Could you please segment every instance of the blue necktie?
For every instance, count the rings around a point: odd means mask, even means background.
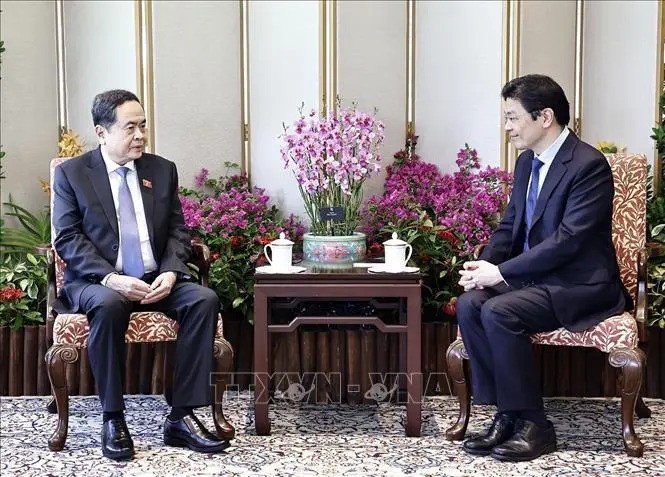
[[[525,251],[529,250],[529,245],[528,240],[538,196],[539,176],[539,172],[543,164],[537,157],[534,157],[532,161],[531,181],[527,195],[525,215],[525,228],[526,232],[524,246],[523,250]]]
[[[141,253],[141,245],[138,230],[138,226],[135,212],[134,205],[127,181],[127,175],[129,168],[125,167],[121,167],[115,170],[121,176],[121,182],[119,190],[119,214],[121,241],[121,247],[123,274],[139,278],[143,277],[144,272],[144,266]]]

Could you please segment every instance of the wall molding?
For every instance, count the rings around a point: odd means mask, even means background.
[[[416,125],[415,122],[415,104],[416,72],[416,0],[406,0],[406,95],[406,107],[405,130],[407,136],[415,132]]]
[[[240,139],[241,143],[241,172],[246,174],[251,184],[251,161],[250,120],[249,56],[249,0],[239,0],[240,42],[240,71],[241,123],[241,135]]]
[[[152,153],[156,152],[155,133],[154,90],[154,64],[153,41],[153,9],[152,0],[135,0],[135,25],[136,47],[136,72],[137,94],[143,105],[148,126],[148,135],[146,147],[147,151]]]
[[[56,72],[57,92],[58,130],[59,136],[62,129],[69,129],[68,120],[67,95],[66,78],[65,53],[65,38],[64,15],[64,0],[55,0],[54,5],[55,10],[56,56]]]
[[[521,0],[503,0],[503,16],[502,39],[503,46],[502,57],[502,82],[501,87],[519,74],[519,63],[520,41],[521,41],[520,32]],[[500,149],[501,153],[501,160],[500,164],[502,169],[509,171],[513,171],[517,156],[517,151],[508,139],[504,129],[502,107],[499,114],[501,145]]]
[[[657,41],[656,52],[656,75],[655,110],[654,115],[655,123],[659,123],[662,120],[660,112],[660,99],[665,81],[665,0],[659,0],[658,5]],[[660,183],[662,174],[662,166],[656,145],[654,140],[654,191],[658,191],[660,187]]]
[[[576,23],[575,32],[575,57],[574,80],[574,88],[573,123],[572,128],[579,138],[582,134],[582,114],[583,74],[584,16],[585,0],[576,0],[576,12],[575,19]]]
[[[331,111],[337,111],[337,86],[338,82],[337,51],[338,44],[337,23],[338,9],[337,0],[320,0],[319,5],[319,112],[324,115]]]

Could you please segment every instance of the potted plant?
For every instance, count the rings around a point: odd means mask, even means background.
[[[229,170],[238,168],[237,164],[226,162],[227,173],[219,178],[209,178],[207,169],[202,169],[195,179],[196,189],[181,188],[180,199],[186,224],[194,237],[198,238],[209,247],[211,254],[209,274],[209,283],[219,296],[225,315],[238,314],[252,321],[254,272],[256,266],[263,265],[266,261],[262,248],[284,232],[285,236],[296,243],[296,251],[302,242],[304,227],[296,216],[282,217],[277,207],[269,204],[269,198],[263,189],[250,186],[246,175],[242,174],[229,175]]]
[[[649,294],[648,298],[649,312],[647,320],[649,325],[657,326],[665,330],[665,82],[659,103],[660,113],[660,120],[652,130],[651,138],[655,141],[658,155],[657,159],[660,165],[660,174],[659,181],[653,181],[655,186],[657,182],[658,187],[652,187],[647,206],[647,229],[649,233],[649,240],[650,258],[648,264],[648,284]]]
[[[363,199],[362,188],[364,182],[379,171],[381,158],[379,150],[384,138],[384,124],[376,119],[375,115],[358,111],[355,104],[350,108],[332,111],[327,114],[318,114],[312,110],[306,117],[300,107],[300,118],[289,127],[284,126],[282,138],[281,154],[285,168],[291,168],[296,177],[306,212],[310,221],[310,232],[304,235],[303,251],[305,263],[333,266],[338,265],[347,266],[364,258],[366,251],[366,238],[364,233],[358,231],[359,211]]]
[[[445,315],[454,316],[456,296],[462,291],[458,285],[458,271],[464,261],[471,258],[477,246],[488,241],[507,202],[512,175],[497,168],[481,169],[478,153],[467,145],[457,153],[458,170],[451,174],[442,174],[435,165],[421,160],[415,151],[418,137],[410,134],[407,138],[405,149],[396,153],[394,164],[388,167],[384,195],[371,197],[362,213],[363,221],[362,230],[368,234],[370,254],[382,254],[382,243],[393,231],[413,246],[411,263],[420,268],[423,279],[423,316],[436,318]]]
[[[39,341],[43,341],[45,346],[45,327],[41,326],[44,322],[45,310],[46,266],[44,257],[28,253],[24,255],[12,254],[5,254],[0,269],[0,344],[0,359],[8,369],[7,374],[3,373],[0,382],[0,394],[18,395],[27,394],[32,395],[46,391],[45,375],[39,376],[39,364],[43,362],[43,354],[40,356]]]
[[[610,154],[625,153],[627,149],[625,146],[620,149],[618,147],[614,142],[605,141],[601,141],[596,144],[596,148],[600,151],[605,154]]]

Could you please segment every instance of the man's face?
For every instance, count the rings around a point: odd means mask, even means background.
[[[542,113],[534,120],[529,112],[527,112],[519,101],[508,97],[504,102],[504,128],[511,143],[519,150],[530,149],[539,154],[545,149],[541,148],[541,144],[545,138],[547,129],[544,126]]]
[[[108,158],[119,164],[123,165],[129,161],[139,159],[142,155],[144,151],[146,134],[146,120],[144,111],[140,103],[133,101],[127,101],[116,108],[116,122],[107,129],[99,125],[96,126],[97,135]]]

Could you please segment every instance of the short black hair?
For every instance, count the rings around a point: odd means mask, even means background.
[[[107,129],[111,127],[117,120],[116,113],[116,108],[128,101],[135,101],[141,103],[136,95],[128,91],[116,89],[103,92],[95,96],[91,110],[93,122],[94,126],[99,125]]]
[[[570,120],[570,106],[562,87],[551,78],[547,76],[539,74],[530,74],[516,78],[506,83],[502,89],[501,94],[504,100],[510,98],[519,101],[526,111],[530,113],[533,119],[536,119],[542,110],[546,108],[551,108],[558,124],[564,126],[568,124]]]

